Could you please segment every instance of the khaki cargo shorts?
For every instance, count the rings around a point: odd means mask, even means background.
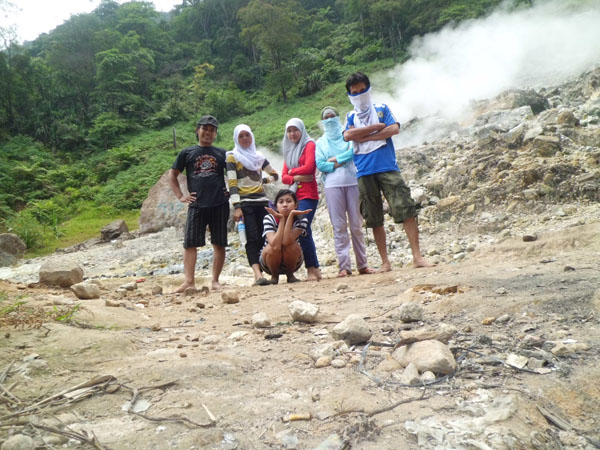
[[[383,225],[384,221],[383,202],[381,196],[382,192],[389,205],[389,209],[390,214],[396,223],[400,223],[409,218],[417,216],[417,208],[410,194],[410,190],[403,180],[399,171],[390,171],[363,176],[358,179],[360,206],[360,210],[366,223],[366,227],[375,228]]]

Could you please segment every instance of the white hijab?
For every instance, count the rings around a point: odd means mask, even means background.
[[[305,126],[302,120],[298,118],[292,118],[285,125],[284,137],[282,143],[282,153],[288,169],[299,167],[299,159],[304,149],[308,142],[314,141],[308,134]],[[300,139],[296,144],[290,141],[287,136],[287,128],[293,126],[300,130],[302,134]]]
[[[375,107],[371,99],[371,90],[370,86],[365,92],[353,95],[352,94],[348,94],[350,101],[354,107],[355,114],[354,125],[357,128],[361,128],[366,126],[378,124],[379,120]],[[360,143],[354,142],[355,154],[367,154],[381,147],[386,144],[386,140],[378,140],[374,141],[368,141]]]
[[[233,138],[235,146],[233,150],[227,153],[233,154],[236,160],[240,162],[246,169],[253,171],[261,171],[263,165],[266,157],[260,152],[256,150],[255,139],[250,127],[244,124],[241,124],[236,126],[233,133]],[[239,142],[239,134],[243,131],[248,131],[252,138],[252,142],[250,146],[246,148],[242,147]]]

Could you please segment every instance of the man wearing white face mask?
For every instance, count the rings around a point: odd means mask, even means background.
[[[357,168],[358,183],[360,195],[360,209],[368,227],[373,228],[373,234],[382,262],[380,272],[391,271],[391,264],[388,258],[385,232],[382,193],[389,205],[391,215],[396,223],[403,223],[413,255],[414,267],[427,267],[432,265],[423,258],[420,252],[418,227],[416,219],[417,209],[408,189],[401,176],[396,161],[395,149],[391,137],[398,133],[400,126],[386,104],[372,104],[370,82],[367,76],[359,71],[348,77],[346,84],[347,92],[354,109],[347,114],[344,135],[345,141],[354,141],[354,161]]]
[[[364,236],[362,229],[363,220],[359,208],[359,192],[355,166],[353,162],[353,149],[351,144],[343,139],[343,131],[338,112],[332,107],[325,107],[321,113],[324,135],[316,141],[316,167],[321,171],[328,210],[334,233],[334,244],[339,266],[339,272],[338,277],[345,277],[351,275],[350,240],[355,254],[357,269],[360,274],[368,274],[376,272],[368,267]],[[350,238],[348,232],[348,221],[350,225]]]

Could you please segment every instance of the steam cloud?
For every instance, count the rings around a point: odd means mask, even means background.
[[[453,28],[449,27],[415,41],[410,48],[410,59],[387,74],[384,80],[374,80],[375,100],[387,103],[402,124],[414,118],[436,116],[457,122],[468,116],[470,101],[491,98],[508,89],[515,88],[533,88],[557,84],[590,69],[600,62],[600,2],[596,0],[577,2],[556,0],[536,3],[534,7],[510,12],[502,8],[486,18],[467,22]],[[431,124],[424,123],[429,132],[400,136],[400,147],[418,144],[433,138]],[[376,89],[380,82],[384,86],[397,86],[390,97]]]

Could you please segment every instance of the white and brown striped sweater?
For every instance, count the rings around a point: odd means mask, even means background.
[[[244,167],[240,162],[236,160],[233,154],[228,153],[226,159],[226,166],[230,198],[235,209],[244,205],[249,205],[268,204],[268,199],[263,188],[263,182],[267,181],[262,176],[262,171],[267,172],[274,182],[278,179],[278,174],[271,166],[266,158],[264,162],[261,171],[252,171]]]

